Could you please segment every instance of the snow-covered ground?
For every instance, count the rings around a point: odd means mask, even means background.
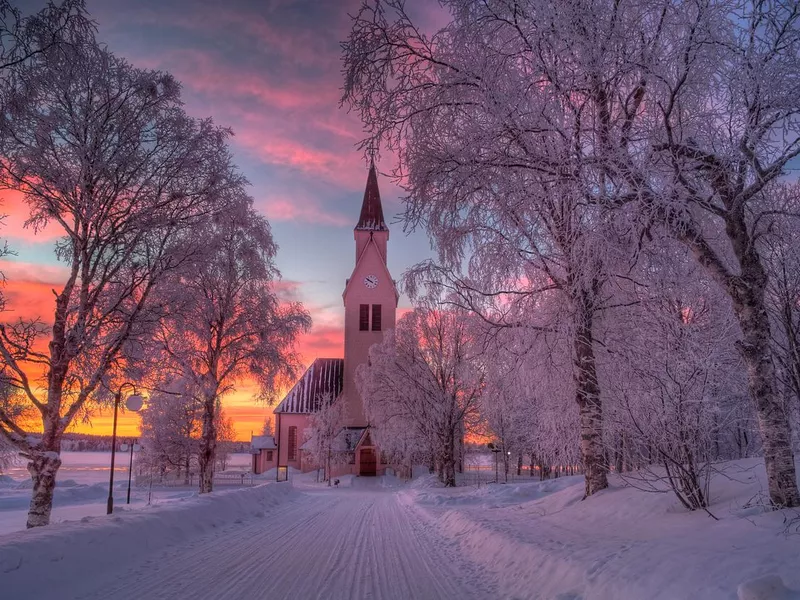
[[[637,490],[612,477],[612,487],[584,502],[582,477],[567,477],[542,482],[449,489],[437,488],[434,477],[421,477],[401,493],[406,504],[413,508],[468,558],[480,564],[497,579],[499,597],[589,600],[621,599],[672,600],[686,599],[725,600],[736,598],[737,585],[775,574],[798,593],[751,597],[763,600],[800,599],[800,511],[766,512],[757,499],[767,497],[763,460],[751,459],[725,465],[725,473],[713,481],[711,511],[718,520],[703,512],[687,513],[671,493],[655,494]]]
[[[110,452],[61,452],[63,464],[57,475],[57,484],[51,521],[55,523],[105,515],[108,492],[110,465]],[[0,534],[24,529],[30,500],[31,480],[23,462],[21,461],[0,477]],[[143,506],[150,502],[155,504],[182,499],[196,495],[195,486],[163,489],[132,488],[130,506],[125,505],[127,498],[128,456],[126,452],[118,452],[115,467],[115,489],[114,494],[115,512]],[[246,470],[250,468],[251,455],[247,454],[232,454],[228,470]]]
[[[0,595],[3,599],[138,598],[212,599],[235,598],[371,598],[393,600],[414,598],[592,600],[796,600],[800,594],[757,591],[781,585],[800,591],[800,534],[786,524],[797,515],[794,511],[767,512],[752,503],[764,489],[763,466],[755,459],[728,464],[727,475],[712,486],[714,519],[705,513],[686,513],[669,494],[653,494],[626,487],[612,478],[612,488],[583,502],[581,477],[444,489],[425,474],[408,484],[390,476],[376,479],[342,477],[335,489],[314,481],[314,475],[293,473],[289,483],[269,483],[256,487],[225,491],[52,526],[0,536]],[[747,582],[753,594],[736,591]]]

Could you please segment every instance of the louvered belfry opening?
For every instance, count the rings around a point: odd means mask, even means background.
[[[359,308],[359,331],[369,331],[369,304],[361,304]]]
[[[381,304],[372,304],[372,331],[381,331],[382,323]]]

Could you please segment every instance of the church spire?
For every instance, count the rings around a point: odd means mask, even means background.
[[[380,231],[387,231],[388,228],[385,223],[382,208],[374,160],[371,160],[366,186],[359,219],[355,229],[359,230]]]

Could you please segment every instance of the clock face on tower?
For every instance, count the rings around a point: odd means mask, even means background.
[[[376,288],[378,284],[378,280],[377,276],[373,275],[369,275],[364,278],[364,284],[367,288],[372,289]]]

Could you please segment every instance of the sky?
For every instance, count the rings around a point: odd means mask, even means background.
[[[216,123],[233,129],[232,148],[236,163],[249,180],[257,209],[267,216],[279,247],[277,262],[283,277],[283,289],[306,306],[314,321],[313,329],[298,342],[305,365],[319,357],[343,356],[343,287],[354,266],[355,250],[352,231],[357,221],[367,175],[367,165],[356,145],[363,133],[358,116],[338,107],[342,88],[340,42],[346,38],[360,0],[136,0],[87,0],[87,9],[98,25],[98,39],[137,67],[170,71],[182,84],[186,111],[194,117],[213,117]],[[18,197],[4,191],[0,212],[8,214],[2,234],[16,254],[11,261],[0,261],[7,282],[5,290],[13,316],[40,316],[47,321],[54,308],[52,289],[63,281],[64,267],[57,262],[53,249],[58,232],[52,229],[38,232],[23,228],[26,213]],[[396,220],[402,208],[400,190],[385,177],[379,177],[384,212],[391,229],[387,261],[394,278],[399,280],[405,269],[432,255],[425,233],[404,234]],[[226,413],[235,419],[238,439],[249,439],[251,430],[258,431],[271,408],[255,402],[247,385],[243,385],[224,401]],[[442,25],[443,15],[435,0],[410,1],[412,13],[430,29]],[[110,410],[76,426],[75,431],[110,434]],[[136,435],[137,418],[130,413],[121,417],[119,433],[126,436]],[[40,9],[45,1],[28,0],[16,3],[26,13]],[[387,172],[392,166],[387,158],[376,167]],[[409,306],[408,297],[401,296],[401,308]]]

